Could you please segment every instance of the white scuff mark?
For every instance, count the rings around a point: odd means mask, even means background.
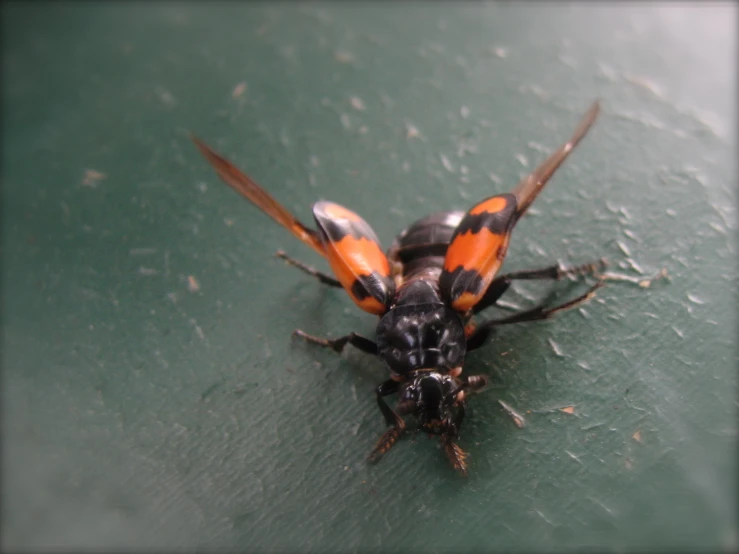
[[[519,428],[525,428],[525,421],[524,417],[504,401],[498,400],[499,403],[507,413],[513,420],[515,425]]]
[[[157,87],[155,91],[161,102],[167,106],[171,107],[177,104],[177,100],[172,93],[167,90],[163,87]]]
[[[537,85],[531,85],[528,87],[524,87],[524,92],[527,90],[542,100],[546,100],[549,96],[547,92]]]
[[[450,161],[442,152],[439,156],[441,162],[445,169],[451,173],[454,173],[455,170]]]
[[[527,144],[529,148],[530,148],[544,154],[549,154],[551,151],[551,149],[539,143],[533,141],[529,141]]]
[[[490,172],[488,174],[489,179],[494,183],[498,184],[502,184],[502,179],[494,173]]]
[[[157,269],[141,266],[138,268],[138,272],[140,275],[149,276],[153,276],[159,274],[159,272]]]
[[[342,113],[340,116],[340,121],[343,127],[348,131],[351,127],[351,122],[349,117],[347,113]]]
[[[406,123],[406,139],[408,139],[415,138],[420,136],[420,133],[417,127],[411,123]]]
[[[581,462],[580,457],[571,452],[567,450],[565,450],[565,453],[570,457],[577,462],[582,465],[584,465],[582,461]]]
[[[362,135],[366,134],[368,132],[368,128],[364,125],[363,125],[358,129],[358,133]]]
[[[502,47],[494,47],[490,49],[490,53],[491,53],[500,59],[505,59],[508,55],[508,51],[506,48]]]
[[[83,178],[82,185],[91,188],[96,188],[100,180],[107,178],[106,174],[96,170],[92,169],[86,169]]]
[[[615,514],[613,510],[605,505],[604,503],[592,497],[588,497],[586,498],[599,506],[609,514],[609,515],[614,516]]]
[[[203,193],[207,192],[208,187],[206,182],[202,181],[199,181],[196,186],[201,193]]]
[[[516,156],[517,161],[524,167],[528,167],[529,163],[529,162],[525,155],[519,153]]]
[[[236,99],[242,96],[247,89],[247,83],[242,81],[236,85],[232,91],[232,99]]]
[[[706,303],[703,299],[691,293],[687,293],[687,298],[693,303],[700,305],[702,305]]]
[[[353,108],[358,111],[365,111],[366,107],[362,99],[357,96],[351,96],[350,98],[350,102]]]
[[[598,63],[597,74],[600,77],[612,83],[616,82],[618,78],[618,71],[612,67],[604,63]]]
[[[539,510],[534,510],[534,512],[538,515],[547,523],[552,526],[555,526],[555,524],[550,520]]]
[[[555,341],[550,338],[549,337],[548,342],[554,353],[557,357],[564,357],[564,355],[559,346]]]
[[[194,318],[190,318],[190,323],[192,324],[195,331],[199,338],[205,342],[206,338],[201,328],[197,323],[197,322]]]
[[[158,251],[156,248],[146,247],[140,248],[133,248],[129,250],[129,256],[145,255],[149,255],[154,254]]]
[[[635,233],[628,229],[623,229],[623,234],[632,240],[638,243],[641,241],[638,238],[635,234]]]
[[[318,157],[314,154],[313,154],[309,156],[309,162],[312,167],[317,167],[320,165],[320,161]]]
[[[468,106],[464,105],[460,107],[460,114],[463,119],[467,119],[470,115],[470,110]]]
[[[577,64],[574,58],[571,57],[567,55],[560,53],[558,56],[558,60],[564,65],[573,69],[577,69]]]
[[[189,292],[194,293],[199,291],[200,289],[200,285],[197,279],[193,275],[189,275],[187,279],[188,281],[188,288]]]
[[[644,77],[630,74],[623,74],[623,78],[626,82],[636,86],[645,90],[651,94],[656,98],[665,102],[666,97],[660,86]]]
[[[616,244],[621,251],[625,256],[631,256],[631,253],[629,249],[622,241],[618,240],[617,239]]]

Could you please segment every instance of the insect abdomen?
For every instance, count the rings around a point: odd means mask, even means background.
[[[404,283],[414,278],[424,278],[437,280],[443,266],[447,249],[455,230],[464,216],[464,212],[459,211],[435,213],[422,218],[415,222],[397,236],[388,252],[388,257],[391,263],[402,276]]]

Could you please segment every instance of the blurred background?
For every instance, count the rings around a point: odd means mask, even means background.
[[[2,549],[222,549],[248,551],[555,551],[587,548],[602,551],[735,551],[739,545],[736,523],[736,4],[617,4],[289,3],[2,3]],[[514,184],[568,137],[594,98],[603,101],[600,119],[515,230],[505,271],[609,258],[612,271],[635,281],[665,269],[668,275],[645,289],[630,281],[610,282],[591,303],[547,322],[502,328],[491,345],[467,357],[466,372],[488,374],[493,385],[472,400],[460,443],[469,452],[470,478],[456,476],[434,441],[421,434],[408,436],[374,467],[364,460],[384,428],[372,391],[387,375],[380,362],[353,350],[339,356],[290,339],[295,327],[325,337],[355,331],[372,337],[376,319],[358,310],[341,290],[327,289],[273,256],[278,248],[325,271],[326,263],[217,180],[186,136],[191,130],[242,167],[308,224],[312,202],[327,198],[358,211],[376,230],[385,247],[408,224],[429,212],[467,207]],[[547,291],[541,286],[517,287],[505,300],[525,307]],[[526,427],[517,429],[498,400],[524,414]]]

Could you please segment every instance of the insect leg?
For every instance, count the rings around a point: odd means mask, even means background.
[[[563,267],[558,264],[539,269],[514,272],[501,275],[494,279],[480,302],[474,306],[473,313],[477,313],[493,305],[506,291],[514,280],[541,280],[546,279],[559,280],[568,277],[584,276],[597,274],[606,267],[606,260],[602,258],[594,262],[568,267]]]
[[[467,477],[467,468],[466,459],[467,455],[455,441],[455,437],[448,435],[444,435],[442,438],[442,445],[447,456],[455,470],[459,472],[463,476]]]
[[[487,386],[489,380],[487,376],[483,375],[470,375],[462,378],[463,389],[475,392],[478,392]]]
[[[474,331],[467,340],[467,351],[471,351],[483,345],[490,336],[494,327],[502,325],[524,322],[543,320],[548,318],[559,312],[571,309],[589,300],[595,295],[595,291],[604,285],[604,281],[599,281],[583,294],[562,304],[547,308],[545,304],[540,305],[530,309],[508,317],[499,319],[485,321],[477,325]]]
[[[310,335],[298,329],[293,332],[293,335],[300,337],[311,343],[330,348],[338,353],[342,352],[347,343],[366,353],[376,355],[378,354],[378,348],[375,342],[353,332],[347,335],[334,339],[326,339]]]
[[[402,417],[388,406],[383,397],[397,392],[400,383],[392,379],[388,379],[379,385],[376,390],[377,403],[384,417],[386,422],[391,428],[386,431],[379,440],[367,459],[373,463],[378,461],[397,441],[400,437],[406,426]]]
[[[322,283],[333,287],[342,288],[341,283],[336,279],[330,276],[320,272],[313,268],[289,256],[284,251],[280,250],[276,252],[276,257],[284,260],[289,264],[318,279]]]

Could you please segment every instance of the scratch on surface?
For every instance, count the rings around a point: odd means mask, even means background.
[[[542,512],[538,510],[534,510],[535,513],[541,517],[544,521],[550,525],[554,526],[555,524],[545,516]]]
[[[600,275],[601,279],[613,281],[621,281],[633,283],[643,288],[649,288],[655,281],[668,278],[668,273],[666,268],[663,268],[655,275],[651,277],[641,276],[636,277],[610,272],[605,272]]]
[[[193,326],[196,333],[201,340],[206,341],[206,338],[203,332],[201,327],[197,324],[197,322],[194,318],[190,318],[190,322]]]
[[[564,357],[564,355],[559,346],[555,341],[550,338],[548,338],[548,342],[554,353],[557,357]]]
[[[615,516],[615,514],[613,510],[600,501],[592,497],[587,497],[587,499],[596,504],[602,508],[611,516]]]
[[[138,271],[139,275],[149,276],[153,276],[158,274],[160,272],[156,269],[142,266],[139,266]]]
[[[567,450],[565,450],[565,453],[581,465],[584,465],[579,456],[578,456],[571,452]]]
[[[529,148],[530,148],[543,154],[547,155],[551,153],[551,149],[539,143],[533,141],[529,141],[527,144]]]
[[[445,169],[451,173],[454,173],[454,168],[449,160],[442,152],[439,156],[441,162]]]
[[[519,428],[524,428],[525,424],[525,420],[524,417],[505,402],[501,400],[498,400],[499,403],[504,409],[512,419],[515,425]]]

